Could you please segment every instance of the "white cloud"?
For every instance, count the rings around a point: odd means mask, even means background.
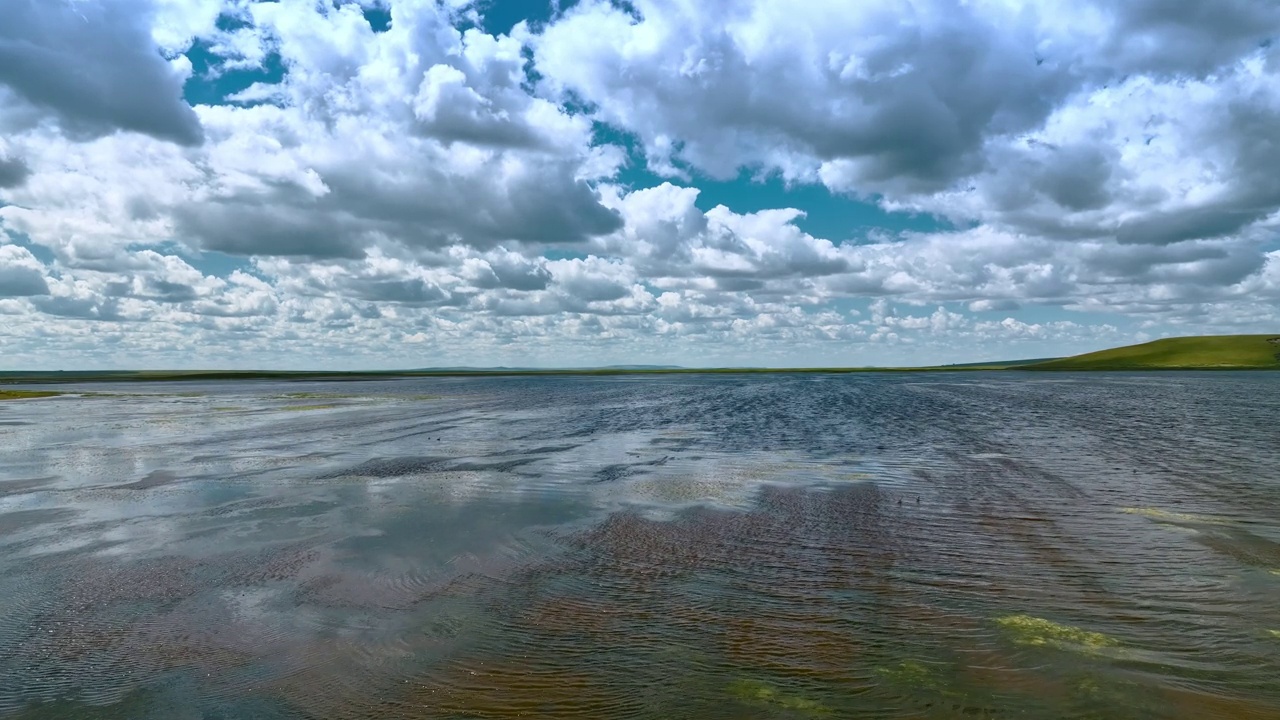
[[[1116,237],[1122,242],[1166,242],[1229,235],[1259,220],[1280,204],[1273,143],[1261,142],[1280,117],[1275,75],[1279,56],[1269,40],[1280,30],[1280,10],[1273,2],[1237,0],[1215,8],[1169,2],[1105,3],[925,2],[691,3],[674,0],[638,0],[636,19],[615,3],[591,0],[578,4],[534,41],[546,91],[594,104],[598,118],[638,135],[655,169],[691,167],[716,177],[734,177],[744,166],[866,197],[883,195],[887,207],[912,208],[1054,237]]]
[[[13,245],[0,245],[0,298],[22,297],[48,294],[49,288],[44,272],[45,268],[27,249]]]
[[[187,145],[198,145],[203,138],[199,122],[189,106],[181,100],[181,76],[160,56],[147,28],[154,17],[150,4],[144,0],[127,0],[79,2],[32,0],[14,0],[6,4],[0,38],[0,106],[26,105],[36,110],[36,114],[0,110],[0,132],[10,133],[43,116],[54,118],[63,132],[75,137],[93,137],[124,129]]]
[[[1280,320],[1280,185],[1274,129],[1280,119],[1279,50],[1264,41],[1280,29],[1280,9],[1269,1],[1230,0],[1212,7],[1170,2],[875,1],[861,4],[636,0],[634,18],[617,3],[585,0],[544,26],[517,25],[509,37],[488,35],[476,24],[485,5],[394,0],[389,31],[375,32],[357,4],[202,0],[19,2],[15,23],[0,31],[0,59],[10,68],[48,58],[37,77],[0,72],[0,334],[11,366],[39,366],[46,355],[84,363],[421,365],[628,362],[840,364],[915,360],[921,352],[1043,354],[1174,331],[1271,330]],[[804,202],[700,204],[699,185],[746,171],[870,199],[886,210],[921,211],[953,220],[959,229],[904,233],[880,228],[846,243],[810,231]],[[183,81],[206,89],[278,63],[286,71],[280,84],[261,74],[222,104],[190,107],[179,96]],[[633,158],[606,138],[637,138],[645,166],[622,171]],[[196,43],[213,66],[199,76],[186,52]],[[75,9],[99,24],[86,37]],[[647,181],[644,169],[676,182]]]
[[[537,65],[550,92],[574,94],[599,107],[598,117],[639,134],[652,164],[664,169],[684,162],[717,177],[733,177],[741,166],[759,166],[807,182],[828,174],[857,176],[863,191],[936,186],[981,167],[981,144],[987,135],[1032,130],[1052,108],[1054,101],[1076,85],[1078,72],[1069,59],[1044,67],[1035,63],[1036,30],[1021,13],[989,3],[983,6],[944,2],[908,3],[692,3],[675,0],[642,0],[633,4],[642,18],[638,22],[614,4],[602,0],[579,3],[535,41]]]

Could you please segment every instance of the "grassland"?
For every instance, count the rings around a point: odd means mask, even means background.
[[[1259,369],[1280,369],[1280,335],[1234,335],[1169,338],[1022,366],[1024,370],[1059,370],[1082,371],[1100,370]]]
[[[0,384],[54,384],[94,382],[112,382],[257,380],[280,381],[358,381],[424,377],[586,376],[712,374],[847,373],[910,372],[1033,371],[1280,369],[1280,334],[1263,335],[1233,335],[1172,338],[1063,358],[901,367],[715,368],[683,368],[660,366],[619,366],[599,368],[539,369],[511,368],[481,369],[448,368],[389,371],[235,371],[219,370],[167,371],[140,371],[0,372]],[[0,390],[0,398],[48,396],[57,392]],[[289,393],[288,397],[339,397],[330,393]]]

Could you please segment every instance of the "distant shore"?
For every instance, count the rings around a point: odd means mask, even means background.
[[[918,373],[994,371],[1209,371],[1280,370],[1280,334],[1260,335],[1202,336],[1164,339],[1070,357],[910,367],[694,368],[663,366],[613,366],[597,368],[536,369],[528,368],[434,368],[380,371],[280,371],[266,370],[54,371],[0,372],[0,385],[111,382],[149,382],[246,380],[305,381],[365,381],[403,378],[462,377],[610,376],[627,375]]]
[[[90,372],[86,371],[51,372],[0,372],[0,384],[57,384],[103,382],[153,382],[247,380],[306,381],[366,381],[409,378],[584,376],[725,374],[831,374],[909,372],[955,372],[1010,369],[1007,365],[960,365],[935,367],[779,368],[745,368],[581,369],[543,369],[356,371],[156,371],[137,372],[117,371]]]

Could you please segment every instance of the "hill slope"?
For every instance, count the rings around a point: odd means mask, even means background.
[[[1035,370],[1136,370],[1159,369],[1280,369],[1280,334],[1270,335],[1234,335],[1169,338],[1022,366],[1016,369]]]

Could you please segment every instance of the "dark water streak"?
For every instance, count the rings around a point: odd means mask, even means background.
[[[1163,373],[1156,375],[923,375],[446,379],[347,384],[216,383],[114,397],[65,397],[0,405],[0,717],[208,718],[703,717],[1280,718],[1280,379],[1267,374]]]

